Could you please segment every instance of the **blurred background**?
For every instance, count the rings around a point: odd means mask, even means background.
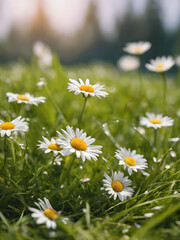
[[[152,48],[144,56],[147,60],[156,56],[169,55],[175,56],[180,54],[180,0],[0,0],[0,62],[4,63],[21,59],[29,61],[32,55],[32,47],[35,42],[39,40],[50,46],[51,49],[59,55],[60,59],[63,64],[71,64],[101,60],[113,63],[115,64],[120,56],[124,54],[122,50],[126,42],[138,41],[140,40],[152,42]]]

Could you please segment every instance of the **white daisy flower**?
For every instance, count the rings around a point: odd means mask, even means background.
[[[35,84],[39,87],[40,87],[44,86],[46,83],[46,79],[44,78],[40,78],[40,81]]]
[[[125,47],[126,48],[123,48],[124,51],[130,54],[139,55],[141,55],[147,51],[151,48],[151,43],[149,42],[138,41],[140,42],[135,42],[127,43]]]
[[[18,104],[23,103],[30,104],[38,106],[39,103],[44,103],[46,99],[45,97],[33,97],[35,96],[28,94],[30,93],[26,93],[22,95],[20,94],[16,94],[8,92],[7,91],[6,95],[8,98],[8,102],[15,102],[15,100]]]
[[[99,150],[101,150],[102,146],[96,145],[91,145],[95,140],[95,139],[90,137],[89,135],[87,138],[87,134],[81,130],[80,131],[77,127],[75,132],[72,127],[68,126],[66,128],[66,131],[62,129],[62,133],[63,131],[64,135],[57,131],[58,135],[59,133],[59,138],[57,141],[57,143],[61,145],[63,149],[63,151],[62,151],[64,155],[69,155],[73,153],[76,153],[77,158],[79,158],[81,157],[84,162],[86,158],[87,159],[90,160],[91,158],[95,160],[97,160],[97,157],[103,152]]]
[[[17,134],[19,132],[27,132],[28,130],[28,123],[24,121],[25,119],[20,116],[18,117],[12,121],[10,122],[2,122],[4,121],[0,120],[0,133],[2,138],[5,134],[9,137],[12,133]]]
[[[168,71],[175,63],[175,62],[171,56],[166,57],[164,56],[162,57],[157,57],[157,58],[153,60],[152,58],[150,61],[150,63],[145,64],[146,68],[151,71],[156,72],[160,72],[158,73]]]
[[[84,175],[82,179],[79,180],[84,183],[90,181],[90,179],[91,178],[87,177],[87,175]]]
[[[73,94],[77,95],[81,93],[86,97],[90,96],[91,97],[95,97],[95,96],[99,98],[104,97],[105,97],[109,94],[107,92],[103,91],[104,89],[104,85],[101,85],[98,83],[94,85],[91,85],[89,79],[86,79],[85,83],[83,80],[79,78],[79,82],[73,79],[69,79],[70,81],[70,83],[68,83],[68,88],[69,92],[74,91],[75,93]]]
[[[143,171],[144,169],[148,167],[147,161],[144,157],[144,155],[137,154],[136,151],[136,150],[131,151],[129,148],[128,150],[125,148],[119,148],[121,149],[116,151],[115,156],[119,161],[119,165],[124,165],[124,169],[128,168],[128,172],[131,176],[133,170],[134,171],[137,172],[139,170],[145,175],[147,175],[147,173]]]
[[[140,62],[139,58],[135,57],[135,56],[134,56],[127,55],[123,56],[118,60],[117,65],[122,71],[130,71],[138,69],[140,66]]]
[[[38,145],[39,149],[41,149],[45,150],[45,153],[53,152],[53,153],[55,157],[59,154],[58,153],[62,154],[62,149],[58,143],[57,145],[57,139],[53,138],[51,138],[50,142],[46,137],[42,136],[42,137],[44,141],[45,142],[39,141],[40,144]]]
[[[180,55],[175,58],[175,62],[178,67],[180,67]]]
[[[127,186],[130,186],[132,182],[128,177],[124,177],[124,175],[121,171],[117,172],[115,170],[114,174],[112,170],[112,178],[110,177],[105,173],[104,175],[106,179],[103,179],[105,190],[108,191],[108,195],[109,193],[111,198],[113,195],[113,197],[115,201],[118,196],[121,201],[123,201],[127,199],[127,198],[132,196],[134,190]]]
[[[35,202],[35,204],[39,209],[34,208],[30,207],[28,207],[29,209],[32,213],[31,215],[32,217],[37,219],[36,222],[38,224],[46,223],[47,228],[51,228],[55,229],[56,227],[56,223],[55,221],[58,217],[60,213],[60,212],[55,211],[47,198],[46,199],[45,197],[43,202],[41,199],[37,199],[39,200],[39,203]]]
[[[53,58],[52,53],[50,49],[50,48],[40,41],[39,41],[35,43],[33,47],[33,52],[38,58],[38,62],[41,68],[42,67],[48,67],[52,65]]]
[[[167,116],[162,117],[164,116],[161,114],[150,113],[146,113],[146,117],[141,117],[140,120],[140,125],[146,126],[148,128],[153,127],[155,129],[159,129],[157,128],[172,126],[174,122],[174,120]]]

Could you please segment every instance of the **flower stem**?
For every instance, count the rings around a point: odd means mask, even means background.
[[[14,167],[16,163],[16,158],[14,146],[13,141],[10,137],[9,141],[10,139],[10,143],[12,152]]]
[[[5,169],[6,171],[7,163],[7,137],[5,134],[4,139],[4,162],[3,169]]]
[[[157,152],[157,129],[154,129],[154,147]]]
[[[167,89],[167,85],[165,72],[162,72],[161,74],[163,81],[163,109],[165,112],[166,101]]]
[[[71,170],[72,167],[74,163],[75,159],[75,154],[72,158],[71,156],[70,158],[67,163],[66,161],[62,172],[60,178],[60,185],[64,184],[66,177],[67,179],[68,177],[67,182],[69,182],[69,177]]]
[[[61,110],[57,105],[48,87],[46,83],[45,86],[45,87],[48,95],[52,102],[52,103],[54,106],[56,110],[61,117],[62,121],[64,121],[67,125],[67,121],[63,114]]]
[[[144,95],[143,94],[143,82],[142,75],[139,67],[137,71],[138,75],[140,84],[140,96]]]
[[[79,120],[79,124],[80,124],[83,118],[83,116],[86,104],[87,100],[87,97],[85,97],[85,99],[83,107]]]

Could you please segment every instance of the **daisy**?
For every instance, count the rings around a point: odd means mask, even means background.
[[[55,157],[59,154],[58,153],[62,154],[62,149],[58,143],[57,145],[57,140],[55,138],[51,138],[51,141],[49,141],[46,137],[42,136],[42,137],[44,141],[45,142],[39,141],[40,144],[38,145],[39,149],[41,149],[45,150],[45,153],[53,152],[53,153]]]
[[[39,87],[40,87],[44,86],[46,83],[46,79],[42,77],[41,79],[40,77],[40,81],[35,84]]]
[[[115,154],[115,156],[119,161],[119,165],[124,165],[124,169],[128,168],[128,172],[131,176],[133,170],[134,171],[137,172],[137,170],[139,170],[145,175],[147,175],[147,173],[143,171],[144,169],[148,167],[147,160],[143,157],[145,156],[136,153],[136,150],[131,151],[129,148],[128,150],[125,148],[120,148],[120,150],[117,150]]]
[[[42,67],[48,67],[52,65],[53,58],[52,53],[50,49],[50,48],[40,41],[39,41],[34,44],[33,49],[34,54],[38,57],[38,62],[41,68]]]
[[[152,58],[150,61],[150,63],[145,64],[146,68],[151,71],[155,72],[159,72],[159,73],[167,71],[175,64],[175,62],[171,56],[166,57],[164,56],[162,57],[157,57],[157,58],[153,60]]]
[[[110,199],[113,195],[115,201],[118,196],[121,201],[123,201],[127,199],[127,198],[132,196],[134,190],[127,186],[130,186],[132,182],[128,177],[124,177],[124,175],[121,171],[117,172],[115,170],[114,174],[112,170],[112,178],[110,177],[105,173],[104,175],[106,179],[103,179],[105,189],[110,195]]]
[[[136,57],[128,55],[124,55],[126,56],[122,56],[118,61],[117,64],[119,68],[123,71],[130,71],[138,69],[140,66],[140,60]]]
[[[0,133],[2,138],[5,134],[9,137],[12,134],[14,133],[17,134],[17,132],[27,132],[28,130],[28,123],[24,121],[25,119],[20,116],[18,117],[12,121],[10,122],[2,122],[4,121],[0,120]]]
[[[174,120],[167,116],[162,117],[164,116],[161,114],[150,113],[146,113],[146,117],[141,117],[140,120],[140,125],[146,126],[148,128],[153,127],[151,128],[157,129],[163,127],[165,127],[172,126],[174,122]]]
[[[26,93],[22,95],[20,94],[16,94],[8,92],[7,91],[6,95],[8,98],[8,102],[15,102],[15,100],[18,104],[23,103],[30,104],[38,106],[39,103],[44,103],[46,98],[44,97],[33,97],[35,96],[28,94],[30,93]]]
[[[141,55],[147,51],[151,48],[151,43],[149,42],[138,41],[140,42],[136,42],[128,43],[126,44],[125,48],[123,48],[124,51],[130,54],[139,55]]]
[[[51,228],[55,229],[56,227],[56,223],[55,221],[58,217],[60,213],[60,212],[55,211],[47,198],[46,199],[45,197],[43,202],[41,199],[37,199],[39,200],[39,203],[35,202],[35,204],[39,209],[34,208],[30,207],[28,207],[29,209],[32,213],[31,215],[32,217],[37,219],[36,222],[38,224],[46,223],[47,228]]]
[[[77,95],[81,93],[86,97],[90,96],[91,97],[95,97],[95,96],[99,98],[104,97],[105,97],[109,94],[107,92],[103,91],[104,89],[104,85],[101,85],[98,83],[94,85],[91,85],[89,79],[86,79],[85,83],[82,79],[79,78],[79,82],[75,80],[71,79],[69,79],[70,81],[70,83],[68,83],[68,88],[69,92],[74,91],[75,93],[75,95]]]
[[[79,158],[81,157],[84,162],[86,158],[87,159],[90,160],[91,158],[95,160],[97,160],[97,157],[103,152],[99,150],[101,150],[102,146],[96,145],[91,145],[95,140],[95,139],[90,137],[89,135],[87,138],[87,134],[81,130],[80,131],[77,127],[75,132],[72,127],[68,126],[66,127],[66,131],[62,129],[62,133],[63,131],[64,135],[57,131],[58,135],[59,133],[59,138],[57,141],[57,143],[61,145],[63,149],[62,153],[65,155],[69,155],[73,153],[76,153],[77,158]]]

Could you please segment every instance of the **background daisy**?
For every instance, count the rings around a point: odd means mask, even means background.
[[[103,179],[105,190],[109,192],[107,193],[110,194],[110,197],[113,197],[115,201],[118,196],[121,201],[123,201],[127,199],[127,198],[132,196],[134,190],[133,189],[128,186],[130,186],[132,182],[128,177],[124,177],[124,175],[121,171],[117,172],[115,170],[114,174],[112,171],[112,178],[107,175],[106,173],[104,174],[105,178],[106,179]]]
[[[42,137],[44,141],[45,142],[39,141],[40,144],[38,145],[39,149],[41,149],[45,150],[45,153],[48,153],[52,151],[55,157],[56,156],[58,155],[58,153],[62,154],[62,149],[58,143],[57,145],[57,140],[53,138],[52,137],[50,142],[46,137],[42,136]]]
[[[38,58],[38,62],[40,67],[48,67],[52,65],[53,58],[52,53],[49,47],[42,42],[41,41],[37,41],[34,45],[33,48],[33,52]]]
[[[122,49],[126,52],[130,54],[139,55],[141,55],[147,51],[151,48],[151,44],[152,43],[148,42],[138,41],[140,42],[135,42],[127,43],[125,47]]]
[[[77,127],[75,132],[72,127],[68,126],[66,127],[66,131],[62,129],[62,133],[63,131],[64,135],[57,131],[57,132],[59,135],[57,142],[63,148],[62,153],[65,155],[69,155],[73,153],[76,153],[77,158],[80,158],[80,156],[84,162],[86,158],[87,159],[90,160],[91,158],[95,160],[97,160],[97,158],[102,152],[101,150],[102,146],[96,145],[91,145],[95,140],[95,139],[90,137],[89,135],[87,138],[87,134],[81,130],[80,131]]]
[[[124,56],[123,56],[118,60],[117,65],[120,70],[125,71],[130,71],[138,69],[140,66],[140,62],[139,58],[138,58],[134,56],[126,55]]]
[[[16,94],[8,92],[7,91],[6,95],[8,98],[8,102],[15,102],[15,101],[19,104],[21,103],[32,104],[37,106],[39,103],[44,103],[46,99],[45,97],[33,97],[35,96],[28,94],[30,93],[26,93],[22,95],[20,94]]]
[[[128,172],[131,176],[133,170],[134,171],[137,172],[139,170],[145,175],[147,175],[147,173],[143,171],[144,169],[148,167],[147,161],[144,157],[144,155],[137,154],[136,151],[136,150],[131,151],[129,148],[128,150],[125,148],[120,148],[120,150],[117,150],[115,154],[115,156],[119,161],[119,165],[123,165],[124,167],[124,169],[128,168]]]
[[[151,71],[156,72],[164,72],[169,70],[175,63],[175,62],[171,56],[166,57],[164,56],[162,57],[157,57],[157,58],[153,60],[152,58],[150,61],[150,63],[145,64],[146,68]]]
[[[140,120],[140,125],[146,126],[147,128],[151,127],[155,129],[159,128],[164,127],[172,126],[174,122],[174,120],[167,116],[162,117],[164,116],[161,114],[150,113],[146,113],[146,117],[141,117]]]
[[[75,80],[72,79],[68,79],[70,80],[70,83],[68,83],[68,89],[70,92],[72,91],[76,92],[73,94],[77,95],[81,93],[86,97],[91,96],[91,97],[95,97],[95,96],[99,98],[104,97],[105,97],[109,94],[108,93],[102,90],[106,90],[104,89],[104,85],[101,85],[98,83],[94,85],[91,85],[89,79],[86,79],[85,83],[82,79],[79,78],[79,82]]]
[[[27,132],[28,130],[28,123],[24,121],[25,119],[20,116],[18,117],[12,121],[10,122],[2,122],[4,121],[0,120],[0,132],[2,138],[5,134],[9,137],[12,133],[23,132]]]

